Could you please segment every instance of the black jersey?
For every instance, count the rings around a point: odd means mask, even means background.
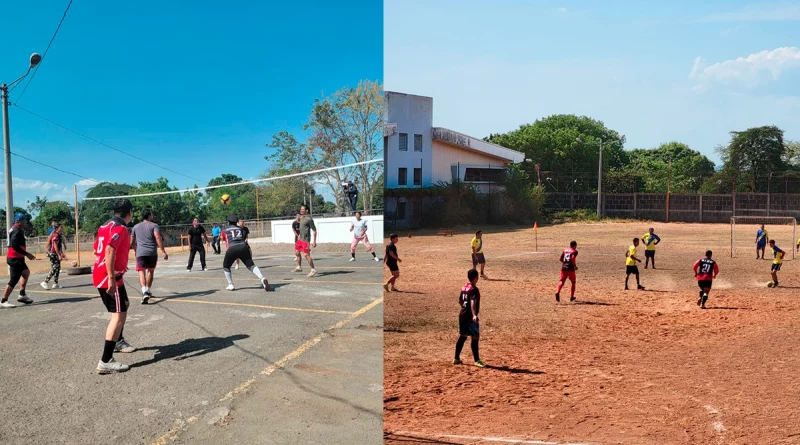
[[[228,244],[229,248],[236,245],[241,245],[246,244],[246,233],[242,227],[237,226],[233,225],[229,225],[224,229],[224,233],[226,237]]]

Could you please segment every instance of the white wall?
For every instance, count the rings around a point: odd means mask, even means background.
[[[325,218],[313,219],[318,230],[317,239],[317,243],[350,243],[353,237],[353,233],[349,231],[351,224],[355,219],[354,217],[340,217],[336,218]],[[294,234],[291,227],[293,219],[278,221],[272,221],[272,243],[289,243],[294,244]],[[367,221],[367,234],[371,243],[380,245],[383,241],[383,215],[375,215],[373,216],[365,216],[361,218]],[[381,250],[377,247],[377,251]]]
[[[422,186],[432,185],[432,149],[433,99],[429,97],[419,96],[393,92],[385,92],[386,104],[386,122],[397,126],[393,135],[388,137],[384,155],[385,187],[390,188],[415,188],[413,181],[413,173],[415,168],[422,168]],[[408,133],[408,151],[399,151],[399,133]],[[407,186],[398,186],[398,169],[402,167],[407,169]],[[422,152],[414,151],[414,134],[422,134]]]

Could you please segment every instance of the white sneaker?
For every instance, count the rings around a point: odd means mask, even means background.
[[[352,258],[348,261],[353,262],[357,260],[353,257],[350,257]]]
[[[374,261],[376,262],[380,262],[381,261],[378,257],[374,257]]]
[[[124,372],[129,370],[129,366],[115,361],[116,360],[112,357],[107,364],[99,361],[96,371],[99,374],[107,374],[120,372]]]
[[[51,288],[52,289],[60,289],[63,287],[58,283],[54,283]]]
[[[41,282],[40,285],[43,289],[48,290],[48,283],[46,282]]]
[[[129,353],[135,352],[136,348],[132,346],[125,341],[125,339],[122,339],[116,343],[114,350],[114,352]]]
[[[201,269],[204,271],[208,271],[209,270],[206,266],[206,268]]]
[[[302,268],[298,266],[298,268],[297,266],[294,270],[293,268],[293,272],[302,272]]]
[[[226,290],[231,291],[235,290],[235,286],[233,284],[229,284],[226,288]]]
[[[306,276],[310,278],[315,276],[316,274],[317,276],[317,271],[315,269],[311,269],[310,273]]]
[[[18,297],[17,301],[26,304],[30,304],[34,301],[25,295],[26,296],[24,296],[22,295]]]
[[[6,309],[15,308],[16,306],[6,301],[7,302],[4,302],[0,303],[0,309]]]

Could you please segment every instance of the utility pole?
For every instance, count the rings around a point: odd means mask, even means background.
[[[6,233],[9,233],[13,225],[14,211],[12,189],[12,184],[11,161],[9,124],[8,111],[8,85],[3,83],[0,87],[0,93],[2,97],[3,140],[4,144],[4,164],[6,204]]]
[[[596,213],[598,217],[601,217],[602,185],[602,164],[603,146],[603,142],[600,138],[599,145],[599,158],[598,173],[597,196],[597,208]]]

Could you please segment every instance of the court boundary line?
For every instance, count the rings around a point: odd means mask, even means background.
[[[442,434],[402,431],[384,431],[388,434],[401,435],[412,435],[425,438],[440,439],[454,439],[476,441],[495,442],[517,444],[544,445],[602,445],[596,442],[559,442],[516,438],[495,436],[476,436],[458,435]]]
[[[221,398],[217,403],[222,403],[232,399],[237,395],[247,391],[256,381],[260,375],[269,376],[277,370],[282,368],[289,362],[303,354],[317,344],[320,343],[329,331],[342,328],[360,316],[382,303],[385,298],[381,297],[363,307],[357,311],[352,313],[347,317],[322,331],[319,335],[305,342],[274,363],[241,384]],[[153,445],[164,445],[175,440],[193,424],[200,418],[200,414],[189,416],[184,422],[180,419],[176,419],[174,423],[179,425],[172,428],[166,433],[150,444]]]

